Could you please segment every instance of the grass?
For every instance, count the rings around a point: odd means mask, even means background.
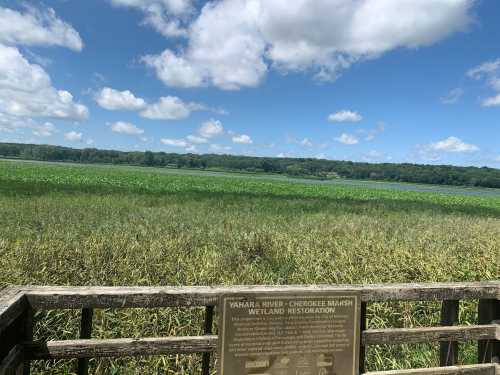
[[[103,285],[160,285],[370,283],[428,281],[470,281],[499,279],[500,225],[500,198],[427,193],[294,183],[246,178],[178,175],[147,168],[110,168],[32,163],[0,162],[0,270],[0,284]],[[201,333],[203,311],[184,309],[125,309],[96,311],[94,337],[109,338]],[[91,360],[91,371],[100,374],[128,373],[191,374],[199,369],[200,355]],[[440,306],[435,303],[382,303],[369,305],[369,327],[406,327],[438,324]],[[437,365],[437,350],[434,344],[370,348],[367,367],[371,370]],[[37,314],[36,337],[45,339],[78,337],[78,311],[51,311]],[[36,362],[34,372],[60,374],[73,371],[74,363],[63,361],[56,363]],[[463,302],[460,318],[462,324],[475,323],[475,302]],[[461,347],[460,362],[474,362],[474,346],[470,343]]]

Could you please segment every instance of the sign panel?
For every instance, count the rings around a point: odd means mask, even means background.
[[[304,292],[298,293],[280,292],[252,293],[222,295],[220,301],[219,344],[219,375],[354,375],[358,374],[360,327],[360,296],[358,292]]]

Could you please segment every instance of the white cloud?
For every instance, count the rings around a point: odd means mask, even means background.
[[[167,85],[177,87],[186,88],[204,86],[204,78],[202,72],[193,64],[181,57],[177,57],[174,53],[169,50],[165,50],[161,55],[148,55],[143,57],[142,60],[146,65],[155,69],[158,78]]]
[[[168,146],[181,147],[188,147],[188,143],[185,140],[181,139],[173,139],[163,138],[159,141],[163,144]]]
[[[302,146],[308,147],[312,147],[313,145],[311,141],[307,138],[305,138],[298,142]]]
[[[358,122],[362,121],[363,117],[358,113],[353,111],[347,110],[343,110],[335,113],[330,114],[328,118],[329,122]]]
[[[32,132],[34,136],[45,137],[49,137],[53,135],[53,133],[57,131],[55,125],[49,122],[45,122],[44,124],[34,127]]]
[[[313,145],[309,138],[297,139],[296,138],[292,136],[288,136],[287,138],[287,142],[291,144],[296,144],[300,146],[307,147],[312,147]]]
[[[141,116],[149,119],[172,120],[177,120],[189,117],[192,111],[205,109],[204,105],[196,103],[186,103],[179,98],[174,96],[169,96],[165,97],[161,97],[157,103],[147,105],[145,109],[139,113]]]
[[[189,142],[196,144],[203,144],[208,143],[208,140],[205,138],[194,135],[189,135],[186,137]]]
[[[57,17],[53,9],[39,10],[31,6],[25,6],[26,12],[22,13],[9,8],[0,7],[0,43],[15,45],[21,44],[26,45],[53,46],[60,46],[69,48],[77,51],[81,51],[83,47],[83,43],[77,31],[69,24],[63,21]]]
[[[88,109],[83,105],[73,102],[73,96],[68,91],[58,90],[52,86],[50,77],[41,66],[29,63],[21,54],[17,48],[0,44],[0,111],[13,116],[42,117],[48,117],[78,120],[84,120],[88,118]]]
[[[24,50],[30,60],[41,66],[46,68],[46,67],[50,66],[53,62],[53,60],[49,58],[41,56],[27,48],[24,49]]]
[[[41,124],[34,120],[30,118],[20,118],[13,116],[7,115],[0,112],[0,132],[13,133],[17,133],[22,132],[26,129],[30,130],[34,136],[41,137],[49,137],[53,135],[53,133],[57,132],[57,129],[53,123],[47,122]]]
[[[496,59],[498,60],[489,61],[485,62],[478,66],[468,71],[467,74],[470,78],[479,79],[480,79],[493,73],[497,73],[500,69],[500,59]]]
[[[108,124],[113,132],[125,134],[130,135],[140,135],[144,133],[144,130],[138,127],[131,123],[120,121],[117,122]]]
[[[385,123],[381,122],[378,122],[376,127],[371,129],[360,129],[356,132],[364,136],[364,140],[368,141],[372,141],[374,139],[381,133],[385,131]]]
[[[142,109],[147,105],[144,99],[136,97],[135,95],[128,90],[123,91],[119,91],[108,87],[105,87],[98,92],[94,97],[97,103],[103,108],[110,110],[129,110],[133,111]]]
[[[189,145],[184,149],[188,152],[193,153],[197,153],[198,151],[196,146],[194,145]]]
[[[440,151],[456,153],[461,153],[474,152],[479,150],[478,146],[472,144],[468,144],[464,142],[460,139],[453,136],[451,136],[443,140],[430,144],[430,149],[436,151]]]
[[[464,92],[464,90],[460,88],[455,88],[442,97],[440,99],[441,103],[446,104],[453,104],[457,103],[459,99],[463,96]]]
[[[348,145],[354,145],[359,143],[359,140],[353,135],[351,135],[347,133],[342,133],[339,137],[335,138],[334,139],[339,142]]]
[[[156,103],[148,104],[144,99],[137,97],[129,90],[121,91],[106,87],[98,92],[94,97],[97,103],[103,108],[110,110],[121,110],[140,111],[141,116],[149,119],[168,120],[177,120],[187,118],[194,111],[210,111],[218,113],[226,114],[227,112],[219,108],[211,108],[201,103],[189,102],[185,102],[181,99],[174,96],[160,97]]]
[[[465,30],[471,22],[472,0],[403,0],[399,1],[387,0],[371,1],[331,0],[274,1],[262,0],[222,0],[207,2],[196,19],[187,27],[188,41],[177,53],[167,49],[161,55],[144,57],[145,63],[155,69],[158,77],[167,85],[181,87],[196,87],[210,85],[229,90],[257,86],[264,78],[269,68],[273,67],[281,72],[310,71],[318,80],[333,80],[354,62],[374,58],[397,48],[413,48],[430,45],[454,33]]]
[[[142,11],[145,15],[143,23],[152,27],[157,31],[166,37],[173,37],[186,36],[187,32],[184,27],[189,15],[193,12],[193,8],[191,0],[110,0],[113,5],[120,6],[133,7]]]
[[[199,134],[204,138],[212,138],[224,134],[224,128],[221,122],[218,120],[211,119],[211,120],[204,122],[200,127],[198,131]]]
[[[481,101],[481,105],[484,107],[491,107],[500,106],[500,59],[496,59],[498,60],[489,61],[482,64],[468,71],[467,75],[472,78],[478,80],[485,79],[488,85],[494,90],[498,92],[498,94],[494,96],[486,98]]]
[[[497,96],[487,98],[482,101],[482,106],[487,107],[493,107],[500,106],[500,94],[496,95]]]
[[[64,134],[64,138],[69,141],[75,142],[78,141],[78,142],[82,141],[82,133],[74,132],[76,131],[72,131]]]
[[[253,141],[250,136],[249,136],[245,134],[240,134],[242,135],[236,135],[232,137],[232,139],[233,143],[242,144],[253,144]]]

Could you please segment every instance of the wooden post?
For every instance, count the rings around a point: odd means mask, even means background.
[[[360,332],[361,337],[363,333],[367,328],[367,319],[366,315],[367,305],[366,301],[361,303]],[[365,373],[365,363],[366,347],[360,344],[359,359],[359,374],[361,374]],[[359,342],[362,343],[361,338],[360,336]]]
[[[91,339],[92,327],[93,309],[89,308],[83,308],[81,314],[80,338],[81,339]],[[78,358],[78,364],[77,375],[88,375],[88,366],[89,358]]]
[[[459,313],[459,300],[445,300],[442,302],[441,315],[441,326],[452,326],[458,323]],[[447,342],[440,342],[440,366],[455,366],[458,362],[458,342],[454,341]]]
[[[34,314],[34,310],[31,307],[27,307],[23,314],[21,316],[22,332],[20,336],[21,341],[29,342],[33,341]],[[30,375],[30,360],[24,360],[23,364],[23,368],[22,375]]]
[[[214,306],[206,306],[205,311],[204,333],[205,335],[209,335],[212,333]],[[210,358],[211,356],[209,352],[205,352],[204,354],[203,352],[202,363],[202,375],[209,375],[210,373]]]
[[[478,309],[478,324],[491,324],[495,320],[500,319],[500,301],[495,299],[485,299],[479,300]],[[500,340],[480,340],[478,343],[478,363],[500,363]]]
[[[0,361],[0,375],[20,375],[23,373],[24,351],[22,344],[18,344],[12,348],[5,358]]]

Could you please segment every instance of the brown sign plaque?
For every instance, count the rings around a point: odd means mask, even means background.
[[[360,294],[356,292],[310,292],[285,292],[232,294],[220,296],[219,345],[219,375],[358,375],[360,327]]]

